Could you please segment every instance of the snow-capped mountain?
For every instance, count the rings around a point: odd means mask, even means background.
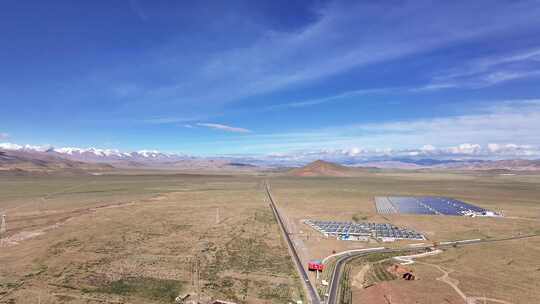
[[[477,170],[498,169],[540,171],[540,160],[532,158],[540,154],[540,150],[529,147],[520,147],[513,145],[491,145],[484,147],[477,145],[462,145],[458,148],[436,149],[432,147],[424,147],[419,150],[379,151],[359,150],[331,150],[286,154],[280,154],[256,156],[224,156],[211,158],[190,156],[179,154],[164,153],[156,150],[143,150],[131,152],[124,152],[117,149],[82,148],[74,147],[55,148],[50,146],[20,145],[11,143],[0,143],[0,151],[22,152],[25,157],[29,155],[36,158],[49,157],[85,163],[102,164],[110,164],[116,167],[150,167],[168,169],[206,169],[241,168],[246,169],[251,167],[266,168],[299,167],[311,161],[319,159],[351,167],[367,167],[409,169],[466,169]],[[527,156],[531,159],[520,159],[515,156]],[[507,151],[511,151],[514,157],[507,157]]]
[[[44,152],[50,149],[52,147],[48,146],[44,146],[26,145],[20,145],[12,143],[0,143],[0,149],[2,150],[15,151],[19,151],[40,152]]]
[[[0,149],[11,151],[21,151],[43,153],[72,160],[87,162],[102,162],[106,163],[125,162],[170,162],[182,160],[188,158],[187,156],[178,154],[163,153],[156,150],[143,150],[131,152],[125,152],[115,149],[101,149],[92,147],[88,148],[68,147],[56,148],[48,146],[43,146],[21,145],[10,143],[0,143]]]
[[[259,167],[247,163],[239,162],[232,158],[212,158],[194,157],[178,154],[165,153],[154,150],[143,150],[132,152],[125,152],[115,149],[81,148],[73,147],[55,148],[48,146],[41,146],[19,145],[11,143],[0,143],[0,173],[7,170],[32,171],[76,170],[106,170],[114,168],[143,168],[171,170],[199,171],[203,170],[210,171],[229,170],[240,171],[249,171]]]

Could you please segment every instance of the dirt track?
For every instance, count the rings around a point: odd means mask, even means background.
[[[512,302],[486,297],[471,297],[466,295],[459,287],[460,282],[456,279],[454,279],[449,276],[454,270],[452,269],[445,270],[445,269],[438,265],[422,262],[415,261],[417,263],[430,266],[435,268],[444,274],[442,276],[437,278],[437,280],[445,283],[452,287],[456,292],[464,301],[467,304],[472,304],[481,303],[478,301],[489,301],[498,303],[509,304],[513,304]]]

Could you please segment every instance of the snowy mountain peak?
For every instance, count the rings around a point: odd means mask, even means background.
[[[16,151],[45,152],[52,148],[49,146],[45,146],[25,145],[20,145],[12,143],[0,143],[0,149]]]
[[[103,149],[93,148],[93,147],[85,149],[73,147],[66,147],[62,148],[52,149],[56,152],[62,154],[74,155],[75,154],[83,154],[87,153],[92,154],[96,156],[103,156],[107,157],[112,156],[121,156],[123,155],[119,150],[115,149]]]
[[[161,156],[167,156],[167,155],[156,150],[141,150],[137,152],[135,152],[141,155],[144,157],[148,157],[155,158]]]
[[[39,152],[52,154],[74,160],[82,161],[97,162],[133,161],[171,161],[183,159],[186,157],[185,156],[174,154],[163,153],[156,150],[142,150],[134,152],[123,152],[117,149],[102,149],[93,147],[87,148],[69,147],[53,148],[49,146],[20,145],[12,143],[0,143],[0,149],[16,151]]]

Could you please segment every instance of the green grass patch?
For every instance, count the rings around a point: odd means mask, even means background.
[[[339,303],[344,304],[351,304],[352,302],[351,276],[351,269],[352,269],[351,265],[345,265],[343,269],[341,280],[339,283],[340,284],[339,289]]]
[[[414,254],[423,252],[425,251],[411,249],[411,251],[394,252],[386,253],[372,253],[368,255],[357,258],[356,258],[352,261],[353,265],[361,265],[367,263],[373,263],[377,262],[397,256],[402,256]]]
[[[260,289],[258,293],[258,296],[263,299],[270,300],[274,303],[283,303],[290,302],[292,295],[292,291],[290,287],[286,284],[280,284],[273,286],[266,286]]]
[[[254,217],[255,221],[261,222],[267,224],[272,224],[276,223],[275,220],[273,213],[269,210],[259,210],[255,212],[255,216]]]
[[[92,291],[94,292],[119,295],[124,296],[134,296],[161,302],[172,302],[181,292],[183,287],[183,283],[176,280],[172,280],[149,278],[126,278],[115,281],[109,283]]]
[[[62,253],[67,250],[67,249],[72,248],[80,247],[82,244],[82,242],[76,238],[70,238],[70,239],[63,241],[58,242],[54,244],[48,249],[49,253],[53,255],[57,255]]]
[[[369,285],[385,281],[390,281],[396,279],[397,277],[393,274],[387,271],[387,268],[390,266],[389,263],[376,263],[371,266],[369,273],[367,275],[367,280]]]
[[[369,219],[369,216],[362,214],[356,214],[352,216],[352,220],[357,223],[359,222],[366,221]]]

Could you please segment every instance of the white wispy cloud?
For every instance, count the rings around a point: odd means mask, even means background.
[[[497,84],[508,81],[525,78],[529,78],[536,77],[540,76],[540,68],[539,70],[525,71],[498,71],[485,75],[480,79],[482,83],[480,85],[488,86]]]
[[[484,102],[482,107],[461,110],[469,113],[455,116],[380,122],[325,127],[316,129],[301,130],[294,132],[280,132],[265,134],[252,134],[242,138],[224,142],[228,144],[238,146],[247,151],[262,151],[285,152],[295,150],[348,149],[352,147],[362,147],[372,149],[406,149],[430,144],[434,146],[458,146],[463,143],[472,143],[485,146],[491,143],[507,143],[536,146],[540,145],[540,109],[540,100],[536,99],[524,100],[493,101],[491,106],[486,106]]]
[[[243,128],[230,126],[222,124],[212,123],[197,123],[196,125],[198,126],[225,131],[229,132],[240,133],[250,133],[253,131]]]
[[[470,2],[466,5],[444,2],[434,6],[430,1],[416,1],[403,3],[397,10],[394,3],[375,3],[334,1],[322,8],[318,8],[318,20],[298,30],[286,32],[267,31],[259,34],[258,38],[239,45],[200,56],[185,57],[172,53],[158,58],[168,57],[167,68],[177,65],[179,71],[191,70],[189,74],[176,74],[177,84],[152,88],[142,99],[153,102],[162,101],[169,104],[203,103],[207,105],[219,105],[244,98],[267,93],[332,76],[360,67],[388,61],[462,42],[536,25],[540,12],[540,7],[533,2],[507,3],[498,6],[488,1]],[[288,106],[303,106],[301,101]],[[497,22],[492,22],[492,16],[498,16]],[[315,104],[326,100],[315,100]],[[517,55],[514,60],[522,59]],[[441,88],[438,82],[430,86],[436,85]]]
[[[10,137],[11,136],[7,133],[4,133],[0,132],[0,140],[4,140]]]
[[[275,161],[278,160],[284,162],[298,162],[303,163],[319,159],[352,164],[371,161],[386,160],[415,159],[454,160],[489,159],[493,160],[498,159],[534,159],[540,157],[540,146],[521,145],[509,143],[492,143],[485,145],[466,143],[454,146],[438,147],[431,145],[425,145],[419,148],[397,149],[388,148],[380,149],[373,149],[354,147],[346,149],[301,150],[282,153],[274,153],[263,156],[261,158]]]
[[[9,150],[17,150],[22,149],[22,146],[15,144],[7,142],[3,142],[5,143],[0,143],[0,149]]]
[[[540,77],[540,48],[534,48],[503,55],[491,56],[470,60],[462,65],[440,74],[433,78],[432,82],[422,87],[415,90],[417,91],[429,91],[459,87],[474,88],[480,88],[495,85],[509,81],[536,77]]]
[[[428,143],[435,143],[439,145],[450,145],[457,144],[457,140],[462,141],[484,144],[491,142],[514,142],[518,140],[520,144],[540,144],[540,138],[536,135],[540,133],[540,100],[528,100],[524,101],[518,101],[498,103],[484,109],[478,110],[477,114],[460,115],[451,117],[438,117],[434,118],[380,123],[361,124],[343,128],[344,132],[361,134],[360,140],[372,143],[383,141],[421,145]]]
[[[325,97],[292,102],[285,103],[268,106],[262,110],[269,110],[267,111],[295,108],[307,107],[322,104],[334,102],[345,99],[363,96],[375,95],[380,94],[388,94],[393,92],[397,92],[403,89],[399,88],[375,88],[373,89],[363,89],[357,90],[347,91],[330,96]]]

